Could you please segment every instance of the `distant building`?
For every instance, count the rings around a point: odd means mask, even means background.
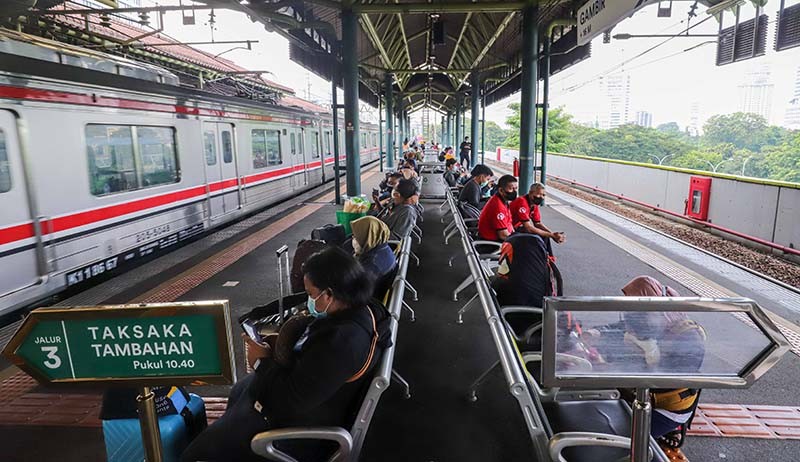
[[[788,106],[786,110],[784,122],[785,127],[792,129],[800,129],[800,66],[798,66],[795,76],[795,81],[792,95],[788,103]]]
[[[636,114],[636,125],[647,128],[652,128],[652,113],[645,111],[637,111]]]
[[[686,129],[690,136],[700,136],[702,132],[700,122],[700,103],[696,101],[690,105],[690,120],[689,124]]]
[[[600,82],[601,88],[605,95],[607,100],[607,106],[608,113],[600,113],[600,128],[605,129],[609,129],[616,128],[629,122],[630,120],[630,97],[631,93],[630,82],[630,76],[627,74],[612,74],[612,75],[601,77]]]
[[[770,120],[774,85],[771,81],[771,73],[768,65],[763,64],[752,69],[746,73],[743,83],[739,85],[739,111],[741,112],[758,114],[762,116],[769,122]]]

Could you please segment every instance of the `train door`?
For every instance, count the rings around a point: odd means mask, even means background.
[[[0,280],[0,297],[39,282],[40,271],[44,275],[46,271],[37,258],[37,238],[34,234],[34,226],[29,206],[28,193],[22,160],[16,120],[12,112],[0,110],[0,256],[0,266],[3,270]]]
[[[293,169],[294,187],[297,189],[303,189],[307,184],[306,170],[305,166],[306,162],[306,152],[307,148],[306,139],[306,133],[304,128],[300,128],[298,139],[298,151],[293,160]],[[297,174],[301,172],[303,174]]]
[[[240,208],[240,197],[238,185],[238,169],[236,161],[235,145],[233,137],[234,130],[232,124],[224,123],[205,123],[203,131],[205,166],[210,217],[215,219],[225,214],[230,213]]]
[[[234,128],[232,124],[224,123],[217,123],[217,131],[219,138],[219,152],[221,152],[221,162],[219,162],[223,182],[224,194],[223,196],[225,213],[230,213],[241,208],[241,199],[239,187],[239,180],[236,150],[236,146],[234,140]]]

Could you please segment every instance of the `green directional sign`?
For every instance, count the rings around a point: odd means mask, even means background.
[[[233,378],[229,310],[227,301],[200,302],[61,308],[42,308],[32,311],[2,353],[18,366],[42,383],[100,383],[121,382],[146,385],[169,384],[175,385],[200,381],[207,383],[230,383]]]

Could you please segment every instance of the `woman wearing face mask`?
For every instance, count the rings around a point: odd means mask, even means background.
[[[299,426],[346,426],[366,374],[374,365],[381,352],[390,342],[386,311],[367,305],[372,293],[371,279],[354,258],[338,248],[329,248],[310,257],[303,266],[305,289],[308,295],[308,312],[314,318],[293,346],[290,365],[278,364],[274,358],[271,349],[250,341],[247,346],[248,356],[255,371],[242,379],[232,388],[225,414],[196,438],[182,455],[181,461],[263,461],[250,450],[250,441],[257,433],[271,429]],[[322,460],[333,451],[330,444],[300,441],[277,447],[302,460]]]
[[[393,271],[397,263],[396,256],[387,243],[391,233],[387,225],[377,218],[370,216],[366,216],[351,222],[354,254],[365,270],[377,282],[383,282]],[[383,287],[376,287],[376,295],[379,299],[383,296],[382,291],[388,290],[381,284],[377,284]]]

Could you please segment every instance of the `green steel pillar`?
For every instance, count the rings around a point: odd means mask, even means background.
[[[541,182],[546,184],[547,141],[549,118],[549,94],[550,60],[550,44],[552,36],[548,35],[545,39],[544,50],[543,86],[542,136],[541,147]]]
[[[478,156],[480,132],[479,133],[480,113],[480,77],[476,69],[474,70],[470,77],[471,85],[472,89],[471,94],[471,125],[470,136],[472,145],[470,165],[475,166],[478,162]]]
[[[455,117],[455,139],[453,145],[457,156],[458,154],[458,147],[463,139],[461,119],[462,105],[460,95],[458,95],[457,98]]]
[[[345,144],[347,156],[346,163],[346,175],[347,193],[350,197],[361,195],[359,132],[359,77],[357,52],[358,48],[358,36],[359,32],[358,15],[351,9],[344,9],[342,13],[342,45],[343,63],[342,70],[343,74],[345,125]]]
[[[520,135],[520,157],[519,190],[527,192],[534,179],[535,148],[536,136],[536,119],[537,111],[536,107],[537,91],[538,16],[538,4],[530,4],[523,9],[522,28],[522,68],[521,83],[522,89],[521,98]]]
[[[453,146],[452,120],[453,116],[451,112],[448,112],[446,116],[446,136],[445,147],[449,145],[449,146]]]
[[[399,125],[398,134],[398,144],[399,154],[401,158],[404,153],[402,151],[402,146],[404,141],[407,137],[403,108],[403,102],[402,97],[400,100],[398,118],[398,127]]]
[[[332,86],[332,95],[333,129],[333,142],[334,164],[333,168],[334,176],[335,204],[341,204],[340,172],[340,158],[341,152],[339,134],[339,105],[337,99],[338,91],[337,87],[338,75],[335,75],[331,82]]]
[[[386,74],[385,81],[385,108],[386,112],[385,116],[386,122],[386,168],[393,171],[395,164],[393,141],[394,124],[393,91],[392,74]]]
[[[481,106],[481,141],[480,145],[481,147],[480,160],[481,164],[485,164],[485,117],[486,101],[486,97],[485,92],[482,97]]]

